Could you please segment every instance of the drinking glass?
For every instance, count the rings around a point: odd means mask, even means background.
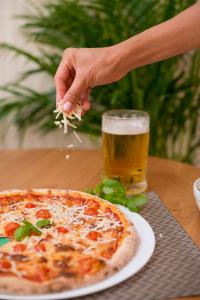
[[[102,117],[102,133],[103,145],[104,167],[104,172],[107,177],[117,179],[125,185],[129,194],[136,194],[145,191],[147,187],[147,183],[146,176],[148,155],[149,137],[149,124],[150,122],[148,113],[136,110],[111,110],[104,113]]]

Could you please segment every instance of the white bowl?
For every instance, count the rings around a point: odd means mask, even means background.
[[[200,208],[200,178],[199,178],[194,182],[193,187],[193,191],[199,210]]]

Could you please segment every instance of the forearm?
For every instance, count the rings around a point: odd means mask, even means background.
[[[82,102],[84,111],[89,109],[89,95],[91,87],[107,84],[118,81],[131,70],[141,66],[166,59],[186,52],[192,49],[200,48],[200,3],[198,3],[178,15],[170,20],[149,29],[125,41],[113,46],[101,48],[70,48],[65,50],[62,59],[55,76],[55,80],[57,93],[57,102],[63,101],[63,108],[65,112],[69,112],[73,110],[78,101]]]
[[[163,23],[153,27],[121,43],[117,45],[117,49],[119,56],[119,62],[120,68],[126,69],[127,72],[135,68],[148,64],[159,61],[184,53],[193,49],[200,48],[200,3],[198,3],[181,13],[175,17]]]

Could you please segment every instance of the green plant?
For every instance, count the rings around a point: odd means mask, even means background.
[[[34,12],[20,17],[26,21],[22,28],[25,32],[26,37],[39,47],[39,54],[35,54],[8,44],[1,44],[1,48],[8,50],[25,57],[34,64],[33,68],[20,74],[20,84],[12,83],[1,88],[9,95],[0,101],[0,116],[1,120],[12,113],[12,119],[21,131],[33,124],[37,124],[37,129],[45,133],[54,129],[54,118],[52,112],[55,105],[55,92],[53,82],[52,87],[48,92],[41,93],[35,90],[24,86],[23,80],[39,73],[45,73],[52,77],[55,73],[63,51],[66,47],[99,47],[114,44],[165,20],[170,18],[196,1],[190,0],[163,1],[151,0],[146,1],[134,0],[59,0],[55,1],[51,0],[42,5],[34,8]],[[92,109],[85,115],[83,124],[79,127],[80,131],[95,134],[100,134],[101,113],[106,110],[114,108],[134,108],[148,111],[151,117],[151,135],[150,154],[191,162],[195,154],[196,149],[200,146],[200,136],[194,137],[197,132],[197,125],[200,114],[200,94],[199,87],[200,51],[195,51],[186,56],[177,57],[169,60],[140,68],[131,72],[124,78],[118,82],[110,85],[95,88],[92,93]]]
[[[135,212],[139,212],[142,206],[146,205],[148,201],[147,195],[143,194],[138,194],[131,196],[127,196],[126,189],[124,185],[120,182],[118,180],[110,179],[106,177],[104,177],[99,184],[97,184],[95,188],[86,189],[86,192],[95,195],[112,203],[122,205],[126,207],[131,211]]]

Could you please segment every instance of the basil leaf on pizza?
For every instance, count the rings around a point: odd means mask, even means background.
[[[21,226],[15,230],[14,235],[14,239],[17,241],[21,241],[25,238],[30,235],[31,229],[30,231],[30,227],[26,226]]]
[[[21,221],[24,223],[27,228],[29,228],[30,232],[34,233],[38,235],[41,235],[43,233],[39,230],[32,224],[28,221],[26,220]]]
[[[51,226],[53,225],[52,221],[47,219],[42,219],[44,220],[40,220],[36,222],[36,226],[40,228]]]

